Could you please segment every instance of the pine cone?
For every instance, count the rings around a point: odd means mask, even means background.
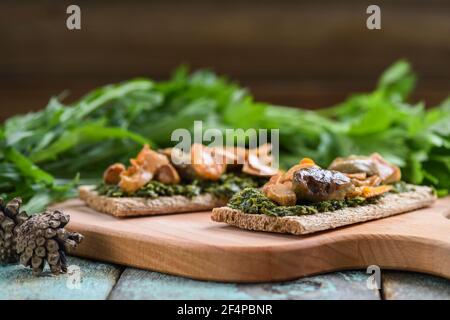
[[[16,246],[17,252],[20,256],[20,263],[25,266],[29,266],[33,269],[33,274],[37,275],[42,272],[47,261],[53,274],[67,273],[67,262],[65,253],[75,248],[83,240],[82,234],[70,232],[64,229],[70,220],[70,216],[59,211],[46,211],[45,213],[31,217],[17,229],[17,244]]]
[[[0,197],[0,263],[13,263],[18,261],[18,256],[15,249],[16,243],[16,236],[18,227],[22,224],[30,218],[25,211],[20,212],[20,207],[23,201],[19,198],[16,198],[6,204],[4,202]]]

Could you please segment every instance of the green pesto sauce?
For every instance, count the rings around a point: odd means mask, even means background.
[[[264,214],[270,216],[278,216],[276,217],[306,215],[315,214],[321,212],[330,212],[349,207],[353,207],[376,203],[381,196],[367,199],[361,197],[357,197],[352,199],[338,200],[329,200],[316,203],[311,203],[299,204],[292,206],[281,206],[275,203],[265,196],[263,192],[259,189],[251,188],[246,188],[232,197],[228,203],[228,207],[242,211],[251,214]],[[393,185],[392,193],[409,192],[415,190],[413,186],[401,181]]]
[[[416,190],[414,187],[414,185],[408,184],[407,183],[403,181],[400,181],[393,184],[393,188],[390,192],[394,193],[411,192]]]
[[[376,198],[366,199],[361,197],[357,197],[352,199],[338,200],[331,200],[315,203],[303,204],[299,204],[292,206],[282,206],[278,205],[265,196],[263,192],[259,189],[253,188],[246,188],[232,197],[228,203],[228,207],[242,211],[251,214],[264,214],[270,216],[278,216],[276,217],[306,215],[315,214],[321,212],[328,212],[337,210],[348,207],[354,207],[371,203],[376,203],[377,199]]]
[[[151,180],[146,186],[131,194],[123,192],[118,186],[102,184],[98,185],[96,189],[99,194],[111,197],[133,197],[156,198],[160,196],[168,196],[181,195],[189,197],[193,197],[205,193],[211,193],[218,197],[229,199],[236,193],[246,188],[257,188],[263,185],[268,180],[241,174],[233,174],[225,174],[217,181],[211,181],[195,180],[175,185],[164,184],[160,182]]]

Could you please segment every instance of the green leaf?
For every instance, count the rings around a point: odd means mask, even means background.
[[[42,191],[33,195],[22,207],[22,209],[26,211],[28,214],[32,215],[37,214],[44,211],[48,204],[49,205],[53,201],[51,193],[45,190]]]
[[[93,91],[79,101],[72,110],[72,116],[80,120],[92,113],[97,109],[116,99],[121,99],[130,94],[137,91],[150,90],[153,86],[153,82],[145,79],[135,79],[137,80],[132,80],[116,85],[111,85],[103,87]]]
[[[144,144],[152,144],[149,140],[137,134],[121,128],[110,128],[95,124],[91,125],[86,125],[64,133],[59,139],[45,149],[37,152],[31,155],[30,158],[33,162],[38,163],[55,159],[60,154],[76,146],[83,144],[91,144],[110,139],[129,139],[143,145]]]
[[[389,128],[392,123],[396,118],[397,114],[396,112],[390,104],[385,102],[382,97],[376,96],[371,103],[371,107],[364,113],[362,113],[360,117],[353,119],[349,125],[349,131],[348,131],[350,135],[361,135],[385,131]]]
[[[21,174],[25,177],[31,178],[33,181],[43,183],[50,185],[53,184],[54,180],[53,176],[38,167],[29,159],[23,155],[18,151],[14,148],[10,147],[5,151],[5,158],[10,162],[15,164]]]
[[[385,71],[384,71],[379,80],[378,88],[383,90],[391,96],[397,96],[404,100],[411,92],[414,88],[416,80],[415,76],[412,72],[411,68],[408,62],[404,60],[399,60],[392,65]]]

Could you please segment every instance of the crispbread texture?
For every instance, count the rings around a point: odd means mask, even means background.
[[[211,219],[217,222],[223,222],[243,229],[301,235],[332,229],[343,226],[371,220],[383,218],[429,206],[435,202],[436,198],[431,188],[422,186],[414,186],[414,191],[399,193],[389,193],[381,197],[376,204],[370,204],[354,207],[350,207],[330,212],[326,212],[309,215],[278,217],[269,216],[262,214],[247,214],[241,211],[227,207],[217,208],[213,209]]]
[[[215,207],[223,206],[226,202],[226,200],[218,198],[210,194],[204,194],[191,198],[179,195],[173,196],[162,196],[157,198],[127,197],[109,197],[100,195],[95,191],[95,187],[91,186],[81,186],[79,189],[79,197],[90,207],[100,212],[107,213],[117,217],[126,217],[141,216],[169,214],[210,210]]]

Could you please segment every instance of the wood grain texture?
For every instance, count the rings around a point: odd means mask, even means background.
[[[12,265],[0,266],[0,300],[101,300],[106,299],[119,277],[123,268],[114,265],[95,262],[88,260],[72,257],[68,257],[68,266],[79,266],[81,273],[81,280],[78,288],[74,286],[75,282],[71,282],[71,276],[68,274],[57,276],[52,276],[49,272],[39,277],[33,276],[31,270],[18,265]]]
[[[380,296],[378,290],[370,290],[365,286],[368,275],[361,271],[351,271],[339,272],[304,278],[289,282],[253,284],[228,284],[213,282],[199,281],[131,268],[126,268],[109,298],[115,300],[189,300],[193,299],[206,300],[210,299],[227,300],[306,300],[314,299],[327,300],[338,300],[345,299],[358,300],[362,299],[369,300],[379,300]]]
[[[390,272],[382,272],[382,280],[383,298],[389,300],[450,300],[450,280],[422,274],[407,272],[388,271]]]
[[[450,213],[450,198],[438,200],[433,207],[383,219],[307,236],[296,236],[247,231],[212,222],[208,212],[124,219],[119,219],[103,214],[98,213],[84,206],[80,200],[72,200],[58,206],[70,214],[72,218],[69,228],[85,235],[85,240],[76,251],[78,255],[135,267],[198,279],[228,282],[261,282],[287,280],[309,275],[339,270],[361,268],[374,264],[384,269],[400,269],[423,272],[450,278],[450,239],[449,235],[450,221],[447,217]]]

